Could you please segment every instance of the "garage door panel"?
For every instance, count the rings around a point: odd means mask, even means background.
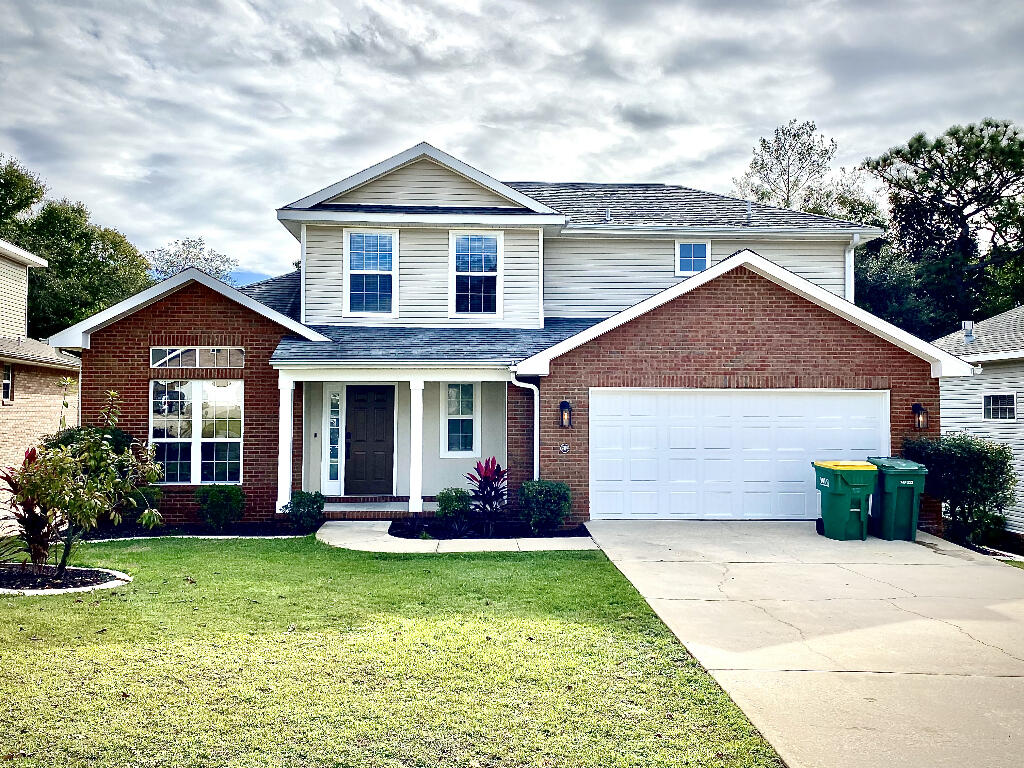
[[[591,516],[598,518],[796,519],[817,517],[818,499],[810,461],[820,459],[859,459],[889,451],[887,392],[752,390],[632,390],[594,389],[590,396]]]

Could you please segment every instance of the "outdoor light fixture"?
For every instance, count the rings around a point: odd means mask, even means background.
[[[564,400],[560,404],[560,426],[563,428],[568,428],[572,427],[572,406],[568,401]]]
[[[913,403],[912,408],[914,423],[914,428],[917,430],[923,430],[928,428],[928,410],[920,403]]]

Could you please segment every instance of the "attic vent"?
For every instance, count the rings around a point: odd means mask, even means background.
[[[970,343],[975,340],[974,329],[974,320],[967,320],[962,322],[962,327],[965,343]]]

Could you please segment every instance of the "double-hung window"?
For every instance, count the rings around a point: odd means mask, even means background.
[[[703,272],[710,264],[711,242],[704,242],[675,241],[675,276],[691,276]]]
[[[986,420],[1016,420],[1016,393],[1000,393],[998,394],[990,394],[984,395],[983,402],[983,418]]]
[[[150,438],[156,450],[156,459],[164,468],[164,483],[196,484],[209,483],[241,483],[241,467],[244,383],[240,380],[153,380],[151,384]]]
[[[450,235],[449,251],[450,259],[449,312],[451,316],[475,315],[490,315],[500,318],[502,314],[502,294],[503,232],[462,232],[452,231]]]
[[[441,383],[441,413],[440,448],[442,457],[473,457],[480,456],[480,383]]]
[[[346,230],[344,252],[346,293],[344,314],[351,316],[386,316],[393,317],[397,315],[397,296],[398,232],[394,230],[383,231],[371,230]]]
[[[2,392],[0,392],[0,401],[8,403],[13,400],[14,390],[14,376],[13,365],[9,363],[2,363]]]

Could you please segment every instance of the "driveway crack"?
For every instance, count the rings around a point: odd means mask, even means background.
[[[762,611],[768,618],[792,629],[799,635],[801,643],[810,651],[838,667],[842,666],[838,661],[821,651],[811,646],[807,635],[799,626],[780,617],[772,613],[766,606],[759,602],[751,600],[752,601],[744,601]]]
[[[890,587],[904,593],[906,597],[919,597],[919,596],[902,587],[882,579],[864,574],[851,568],[846,565],[839,563],[835,563],[836,566],[853,574]]]
[[[918,612],[889,600],[888,603],[899,610],[924,619],[937,621],[953,628],[965,636],[983,646],[999,652],[1016,661],[1024,663],[1024,659],[1013,654],[999,646],[985,641],[975,636],[959,625],[950,621]]]

